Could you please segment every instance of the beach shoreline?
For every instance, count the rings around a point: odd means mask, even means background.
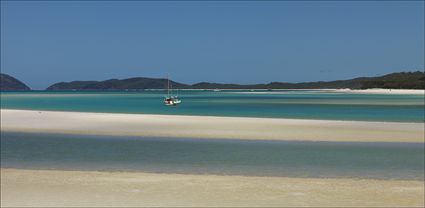
[[[217,92],[214,90],[219,90],[218,92],[223,91],[223,92],[230,91],[244,91],[240,93],[275,93],[273,92],[279,93],[279,91],[310,91],[333,92],[348,93],[365,94],[389,94],[412,95],[425,95],[425,89],[389,89],[377,88],[361,89],[339,88],[323,88],[301,89],[265,89],[261,88],[255,89],[227,89],[223,88],[217,89],[183,89],[185,88],[177,90],[186,91],[212,91]],[[76,91],[72,90],[54,91],[41,90],[19,91],[24,93],[27,92],[127,92],[150,91],[165,91],[165,89],[145,89],[141,90],[137,89],[129,90],[80,90]],[[0,93],[5,92],[17,92],[15,91],[0,91]],[[254,92],[256,91],[267,91],[265,92]]]
[[[313,91],[327,93],[336,93],[359,94],[382,94],[405,95],[425,95],[425,90],[419,89],[384,89],[380,88],[364,89],[351,89],[347,88],[345,89],[252,89],[253,91],[252,91],[245,89],[238,89],[244,91],[242,92],[238,92],[236,93],[249,94],[278,94],[287,93],[287,91]],[[269,91],[262,92],[254,91],[256,90],[267,90]],[[230,89],[222,89],[220,90],[227,91],[232,90]]]
[[[44,133],[79,134],[88,135],[135,136],[181,138],[218,139],[272,140],[293,141],[328,141],[351,142],[424,142],[424,127],[423,123],[381,122],[357,121],[316,120],[294,119],[258,118],[228,117],[202,116],[163,115],[141,114],[98,113],[78,112],[45,111],[1,109],[1,131]]]
[[[340,207],[353,206],[419,206],[424,206],[424,181],[393,180],[353,179],[299,178],[275,177],[199,175],[134,172],[67,171],[55,170],[34,170],[1,168],[1,206],[31,206],[46,207],[57,206],[111,206],[115,207],[120,206],[132,207],[137,206],[191,206],[196,207],[203,206],[255,206],[259,207],[306,206]]]
[[[347,93],[362,94],[391,94],[410,95],[425,95],[425,90],[417,89],[385,89],[377,88],[374,88],[370,89],[334,89],[335,92]]]

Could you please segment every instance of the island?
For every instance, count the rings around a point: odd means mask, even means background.
[[[175,89],[341,89],[345,88],[354,89],[367,89],[372,88],[395,89],[425,89],[425,73],[421,71],[414,72],[405,72],[393,73],[376,77],[361,77],[345,80],[328,81],[308,82],[295,83],[281,82],[271,82],[267,84],[254,84],[250,85],[201,82],[192,85],[181,83],[174,81],[170,81],[171,87]],[[136,78],[120,79],[112,79],[101,81],[82,81],[62,82],[56,83],[48,87],[46,90],[134,90],[157,89],[165,89],[167,86],[167,79],[157,78],[135,77]]]
[[[15,78],[11,76],[6,74],[0,73],[0,91],[27,91],[31,89],[26,85],[26,84]]]

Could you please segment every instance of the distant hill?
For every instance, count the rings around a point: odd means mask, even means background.
[[[253,88],[254,85],[248,85],[230,84],[210,83],[206,82],[205,82],[202,82],[198,83],[191,85],[192,88],[197,89],[217,89],[215,88],[224,89],[232,89],[249,88]]]
[[[27,85],[15,78],[11,76],[6,74],[0,73],[0,91],[21,91],[30,90],[30,89]]]
[[[347,88],[351,88],[355,89],[357,88],[361,88],[363,82],[368,80],[372,78],[355,78],[357,79],[343,80],[324,82],[323,81],[317,82],[290,83],[280,82],[273,82],[266,84],[243,85],[235,84],[225,84],[209,83],[205,82],[199,83],[192,85],[193,88],[200,89],[216,89],[214,88],[223,89],[324,89]]]
[[[117,79],[113,79],[102,81],[83,81],[63,82],[57,83],[50,86],[45,90],[119,90],[134,89],[138,90],[143,89],[163,89],[167,87],[167,79],[148,78],[142,77],[135,77],[137,78],[121,79],[122,80]],[[178,83],[170,80],[170,85],[174,88],[188,88],[191,86],[184,84]]]
[[[425,73],[418,71],[416,72],[407,72],[393,73],[382,76],[376,77],[363,77],[345,80],[310,82],[295,83],[273,82],[266,84],[245,85],[231,84],[225,84],[211,83],[203,82],[192,85],[193,88],[202,89],[216,89],[214,88],[223,89],[330,89],[347,88],[356,89],[379,88],[409,89],[425,89]]]
[[[296,83],[274,82],[266,84],[241,85],[239,84],[227,84],[202,82],[191,85],[170,81],[173,88],[198,89],[283,89],[329,89],[348,88],[355,89],[378,88],[411,89],[425,89],[425,73],[418,71],[416,72],[404,72],[388,74],[383,76],[375,77],[361,77],[352,79],[331,81],[308,82]],[[113,90],[136,89],[165,89],[167,85],[167,79],[159,79],[139,77],[137,78],[121,79],[123,80],[114,79],[102,81],[85,81],[63,82],[57,83],[47,88],[47,90]]]
[[[70,90],[77,89],[79,90],[84,89],[85,86],[92,84],[98,83],[98,81],[73,81],[71,82],[60,82],[52,85],[47,88],[46,90]]]
[[[416,71],[418,72],[408,72],[394,73],[390,74],[364,81],[362,84],[362,88],[366,89],[367,88],[380,88],[403,89],[425,89],[425,77],[424,72]]]

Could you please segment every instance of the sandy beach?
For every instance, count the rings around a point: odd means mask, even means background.
[[[290,119],[254,118],[230,117],[196,116],[160,115],[136,114],[92,113],[18,110],[1,109],[1,131],[54,133],[100,135],[135,136],[164,137],[197,138],[236,139],[271,140],[294,140],[317,141],[353,141],[376,142],[424,142],[424,123],[369,122],[353,121],[313,120]]]
[[[48,207],[68,206],[81,207],[107,206],[112,207],[141,207],[190,206],[195,207],[218,206],[297,207],[303,206],[342,207],[352,206],[361,207],[380,207],[384,206],[399,207],[424,207],[424,181],[406,180],[385,180],[342,178],[309,178],[267,177],[228,175],[151,173],[143,172],[122,172],[43,170],[33,170],[1,168],[1,207],[23,207],[27,206]],[[102,135],[162,137],[176,138],[180,137],[220,139],[275,140],[338,141],[386,142],[424,142],[424,124],[420,123],[374,122],[259,118],[197,116],[98,113],[43,111],[1,109],[1,131]]]
[[[34,170],[1,169],[1,205],[6,207],[13,206],[35,206],[39,207],[58,206],[108,206],[112,207],[123,206],[198,206],[255,206],[260,207],[269,206],[297,206],[333,207],[362,206],[368,207],[381,206],[401,207],[408,206],[424,207],[424,188],[423,181],[380,180],[346,179],[321,179],[299,178],[230,176],[200,175],[163,174],[136,172],[106,172],[84,171]]]
[[[334,93],[339,93],[360,94],[389,94],[410,95],[425,95],[425,90],[417,89],[383,89],[379,88],[367,89],[350,89],[346,88],[348,89],[288,89],[286,90],[293,91],[310,91]],[[255,91],[249,91],[245,89],[239,89],[243,91],[241,92],[232,92],[230,93],[251,94],[286,94],[289,92],[287,91],[278,91],[283,89],[272,89],[272,91],[267,91],[263,92],[254,90],[269,90],[267,89],[252,89]]]
[[[333,91],[338,92],[350,93],[361,94],[394,94],[413,95],[425,95],[425,90],[417,89],[383,89],[377,88],[375,89],[364,89],[360,90],[348,89],[336,89]]]

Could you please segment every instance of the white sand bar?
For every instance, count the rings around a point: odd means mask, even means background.
[[[358,94],[384,94],[405,95],[425,95],[425,90],[417,89],[383,89],[379,88],[365,89],[350,89],[346,88],[344,89],[275,89],[271,91],[255,91],[241,90],[241,92],[229,92],[227,93],[246,94],[287,94],[291,92],[289,91],[296,91],[307,92],[312,91],[328,93],[337,93]],[[265,89],[258,89],[261,90],[267,90]],[[280,91],[282,90],[287,90],[285,91]]]
[[[377,142],[424,142],[424,123],[371,122],[353,121],[315,120],[291,119],[254,118],[232,117],[195,116],[160,115],[135,114],[95,113],[71,112],[41,111],[19,110],[1,109],[1,131],[36,132],[55,133],[101,135],[134,136],[165,137],[235,139],[266,140],[298,140],[321,141],[354,141]]]
[[[417,89],[385,89],[376,88],[372,89],[357,90],[345,89],[337,89],[333,91],[338,92],[353,93],[358,94],[392,94],[411,95],[425,95],[425,90]]]
[[[17,206],[54,207],[64,206],[71,207],[79,206],[86,207],[92,206],[101,207],[127,207],[131,206],[144,207],[188,206],[197,207],[215,206],[222,207],[241,206],[248,207],[269,207],[273,206],[282,207],[286,206],[293,207],[309,206],[320,207],[347,207],[351,206],[362,207],[424,207],[424,186],[423,181],[345,179],[329,179],[266,177],[199,175],[163,174],[136,172],[107,172],[83,171],[31,170],[1,169],[1,205],[5,207]]]

